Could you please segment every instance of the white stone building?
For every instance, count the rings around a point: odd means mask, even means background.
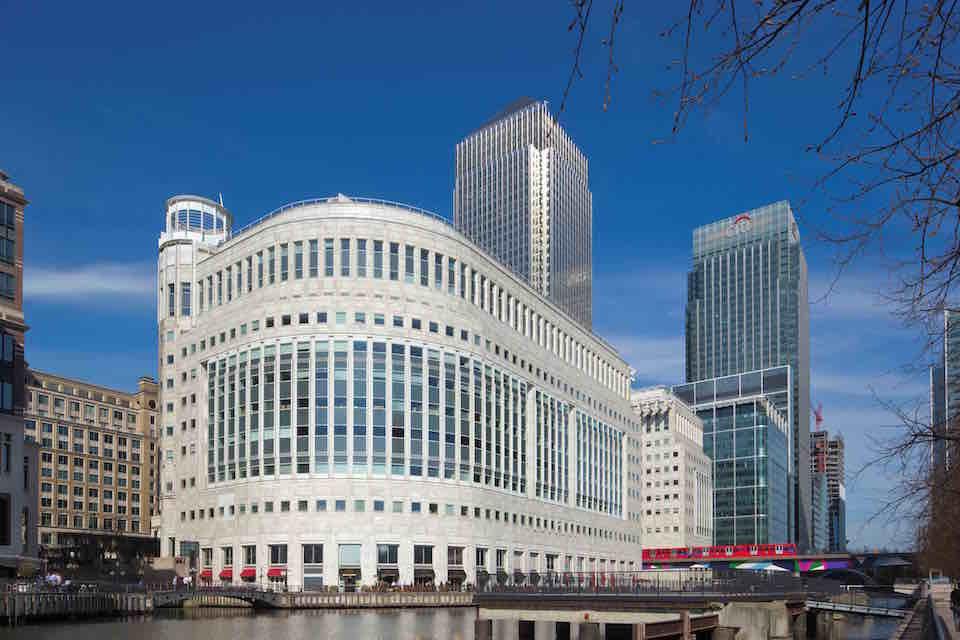
[[[713,483],[712,462],[703,450],[703,424],[690,407],[665,388],[650,388],[632,391],[631,403],[640,423],[636,450],[640,458],[634,466],[640,470],[634,490],[638,492],[639,504],[635,504],[645,548],[668,548],[712,545],[713,532]]]
[[[639,569],[642,545],[637,524],[628,519],[626,436],[638,427],[629,402],[629,368],[616,352],[438,217],[404,205],[342,197],[289,204],[235,234],[230,213],[212,200],[180,195],[167,201],[166,228],[159,239],[158,292],[162,440],[161,555],[190,557],[201,581],[285,581],[291,585],[348,587],[382,581],[464,582],[537,579],[551,572]]]

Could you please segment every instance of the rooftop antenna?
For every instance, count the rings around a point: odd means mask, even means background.
[[[225,206],[223,204],[222,192],[218,192],[219,202],[219,203],[221,207]]]

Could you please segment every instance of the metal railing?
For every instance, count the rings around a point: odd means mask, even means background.
[[[351,203],[370,204],[395,208],[418,214],[443,223],[448,226],[452,226],[452,221],[436,213],[411,205],[383,199],[338,195],[330,197],[306,199],[289,203],[277,208],[254,221],[243,226],[231,233],[227,241],[237,238],[253,228],[287,210],[305,206],[321,204],[347,204]]]
[[[738,570],[721,572],[690,570],[686,571],[640,572],[550,572],[542,574],[535,572],[502,572],[477,576],[477,593],[585,594],[649,594],[722,595],[813,594],[828,596],[842,593],[842,583],[830,580]]]

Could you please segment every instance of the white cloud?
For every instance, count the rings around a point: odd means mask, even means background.
[[[27,267],[25,271],[24,288],[24,295],[27,300],[67,301],[72,302],[88,300],[91,296],[98,296],[98,302],[115,297],[124,301],[135,300],[140,303],[154,300],[155,274],[155,263],[131,262],[129,263],[101,263],[71,267]]]

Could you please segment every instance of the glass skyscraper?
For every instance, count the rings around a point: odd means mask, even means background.
[[[948,429],[952,428],[960,415],[960,311],[953,309],[944,310],[942,355],[939,362],[930,368],[931,422],[934,431],[939,437],[931,442],[931,461],[934,469],[942,471],[950,466],[950,453],[946,444],[945,436]]]
[[[592,324],[592,195],[588,187],[588,164],[585,157],[550,113],[546,102],[522,97],[461,141],[456,148],[456,172],[454,192],[454,223],[459,231],[518,275],[583,326],[590,328]]]
[[[811,508],[809,462],[809,319],[807,265],[800,243],[798,227],[788,202],[782,201],[696,228],[693,233],[693,266],[689,274],[686,313],[686,380],[693,382],[786,365],[792,370],[789,409],[792,482],[788,511],[790,539],[806,549],[810,543]]]
[[[789,366],[773,368],[680,385],[672,389],[677,396],[692,407],[704,425],[703,448],[714,464],[714,545],[781,543],[789,539],[790,489],[792,485],[790,428],[791,394],[792,385]]]

